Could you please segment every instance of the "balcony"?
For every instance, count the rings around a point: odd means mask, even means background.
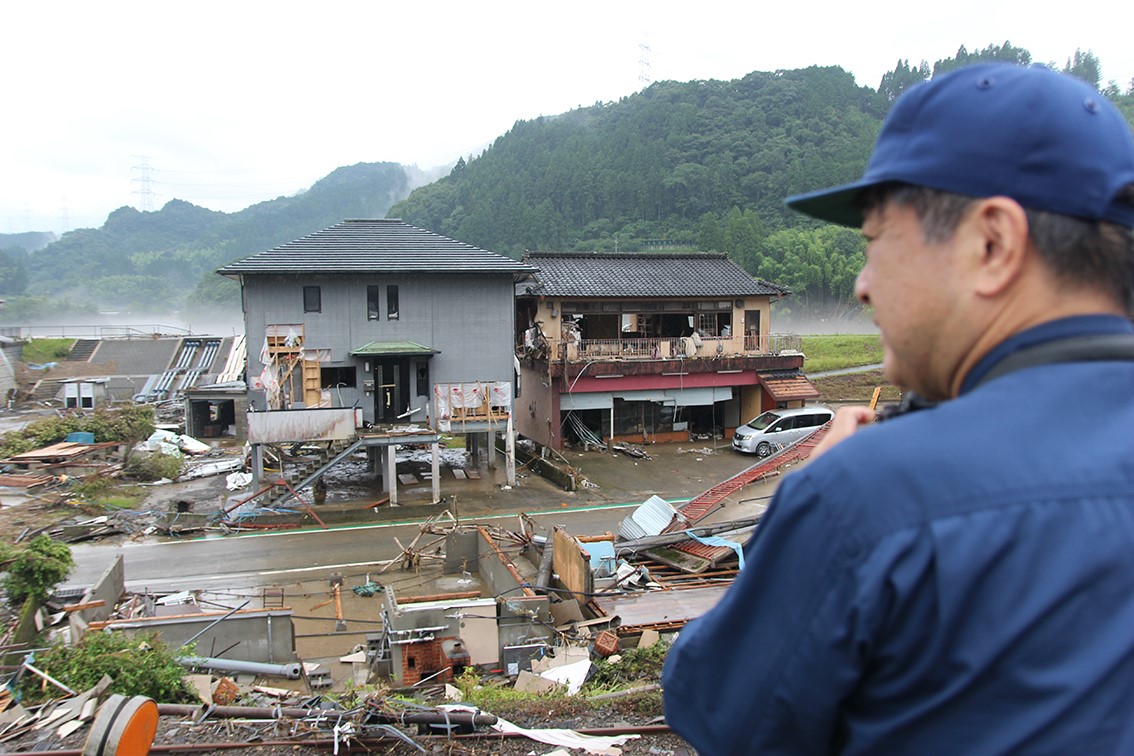
[[[584,339],[552,342],[550,352],[560,362],[579,362],[599,360],[640,361],[686,359],[709,359],[724,356],[764,356],[800,351],[801,337],[795,334],[745,335],[695,338],[689,337],[599,339]]]

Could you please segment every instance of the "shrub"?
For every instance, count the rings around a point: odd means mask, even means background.
[[[43,418],[30,423],[23,429],[6,433],[0,440],[0,457],[8,457],[63,441],[67,435],[76,432],[89,432],[94,434],[96,442],[118,441],[129,444],[134,444],[150,436],[154,431],[152,407],[145,405],[129,405],[120,407],[101,408],[89,413]]]
[[[14,557],[8,569],[8,575],[3,581],[3,587],[10,605],[17,606],[23,604],[29,597],[41,602],[47,598],[56,585],[68,575],[74,563],[70,549],[66,544],[56,541],[46,535],[39,535]]]
[[[605,659],[597,663],[595,672],[587,681],[584,687],[588,692],[607,689],[620,689],[643,681],[659,682],[666,655],[668,651],[668,644],[659,642],[648,647],[628,649],[620,653],[620,658],[616,663]]]
[[[94,687],[105,674],[113,680],[110,691],[128,697],[138,695],[147,696],[160,703],[196,703],[197,699],[183,681],[184,671],[174,652],[156,636],[130,636],[123,632],[88,632],[77,645],[56,644],[36,654],[34,663],[37,668],[76,691],[81,691]],[[58,691],[50,687],[44,691],[41,678],[28,676],[22,682],[20,688],[24,696],[33,702],[57,695]]]
[[[136,454],[132,456],[125,466],[125,474],[133,479],[143,481],[153,481],[165,478],[171,480],[180,475],[183,465],[183,458],[159,453],[150,453],[148,454]]]

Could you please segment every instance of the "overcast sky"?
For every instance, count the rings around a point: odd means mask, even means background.
[[[383,160],[432,168],[479,152],[516,122],[630,95],[648,81],[740,78],[748,72],[839,64],[872,89],[899,59],[934,61],[954,55],[961,44],[972,50],[1007,41],[1031,51],[1035,61],[1062,64],[1079,48],[1093,51],[1102,64],[1104,81],[1115,79],[1125,91],[1134,73],[1134,46],[1117,9],[1109,19],[1096,13],[1050,13],[1024,0],[955,0],[938,16],[939,3],[826,1],[786,3],[630,1],[518,2],[307,2],[246,0],[242,1],[84,2],[8,2],[0,12],[4,115],[0,127],[0,232],[55,231],[101,226],[109,212],[124,205],[160,207],[172,197],[226,212],[304,189],[339,166]]]

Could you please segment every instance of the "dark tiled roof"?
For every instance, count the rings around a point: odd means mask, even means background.
[[[568,297],[728,297],[752,295],[782,295],[791,293],[788,289],[752,277],[723,254],[612,254],[584,253],[550,255],[532,254],[526,259],[538,269],[531,280],[524,280],[517,284],[517,295]]]
[[[516,273],[532,270],[531,266],[504,256],[418,228],[395,219],[348,220],[269,250],[251,255],[221,268],[216,272],[229,276],[254,274],[407,272]]]

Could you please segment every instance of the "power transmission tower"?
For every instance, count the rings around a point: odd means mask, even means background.
[[[642,40],[639,46],[640,55],[639,60],[639,81],[644,88],[649,86],[652,82],[651,73],[651,63],[650,59],[651,53],[651,49],[648,42],[648,38],[644,34]]]
[[[144,212],[148,212],[153,210],[153,200],[154,194],[152,188],[153,182],[151,174],[151,169],[148,156],[137,156],[140,164],[132,167],[131,171],[136,171],[139,175],[131,179],[132,183],[139,183],[139,188],[131,193],[139,195],[140,210]]]

